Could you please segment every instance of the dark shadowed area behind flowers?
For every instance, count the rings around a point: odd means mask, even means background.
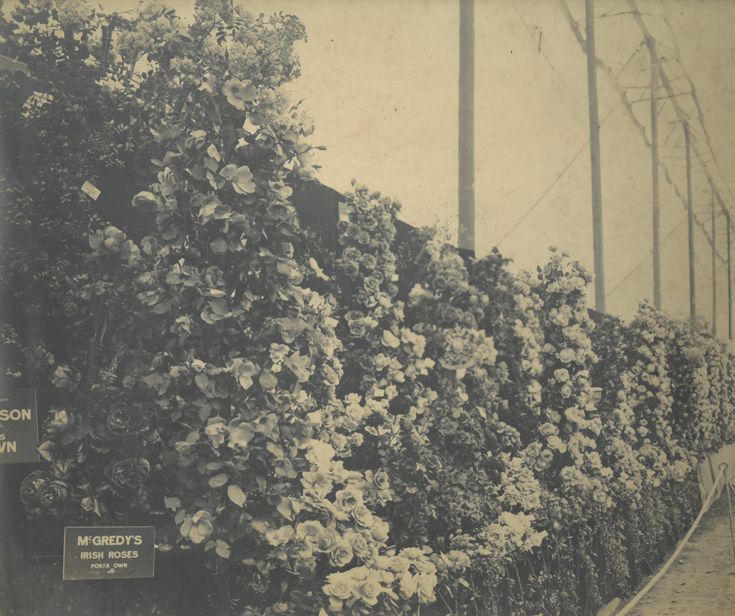
[[[5,498],[0,501],[0,527],[3,531],[0,537],[0,616],[7,616],[180,616],[197,616],[212,613],[208,598],[213,589],[212,580],[201,558],[194,554],[157,554],[154,579],[62,582],[62,549],[63,523],[47,519],[31,521],[20,519],[17,507]],[[4,466],[0,470],[0,488],[4,495],[17,493],[21,477],[33,466],[27,464],[28,468]]]

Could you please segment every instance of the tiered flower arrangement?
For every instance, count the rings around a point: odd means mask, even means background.
[[[710,415],[707,419],[707,437],[704,453],[717,449],[719,443],[727,442],[727,434],[729,427],[729,422],[732,415],[732,407],[727,404],[728,396],[727,386],[728,364],[728,357],[721,353],[720,344],[715,340],[710,340],[705,349],[705,357],[707,365],[707,374],[706,378],[709,385],[708,401],[710,406]]]
[[[405,431],[426,413],[437,394],[421,383],[435,364],[433,359],[425,357],[426,338],[406,326],[403,302],[398,299],[398,274],[392,246],[395,235],[395,223],[398,204],[362,186],[356,186],[340,205],[339,240],[340,248],[335,264],[339,304],[342,308],[339,332],[344,343],[343,361],[346,373],[339,390],[345,400],[345,412],[337,430],[345,428],[351,431],[350,441],[356,446],[352,457],[363,465],[372,461],[385,467],[399,486],[406,481],[414,485],[413,469],[402,469],[396,452],[402,450]],[[420,528],[425,528],[418,514],[406,520]],[[400,527],[393,527],[394,536],[401,537]],[[391,503],[391,507],[402,508],[401,504]]]
[[[414,438],[414,447],[401,453],[401,458],[421,466],[426,482],[415,487],[414,505],[427,512],[427,540],[441,547],[446,542],[452,548],[466,552],[471,560],[477,586],[493,587],[517,553],[528,552],[541,543],[546,533],[535,528],[534,513],[540,506],[540,485],[521,452],[522,444],[519,431],[500,417],[508,411],[500,396],[501,386],[507,379],[507,366],[496,364],[497,354],[493,340],[478,324],[484,317],[490,299],[472,283],[462,258],[435,233],[419,232],[401,260],[415,269],[409,274],[415,282],[409,293],[407,315],[416,331],[427,337],[427,355],[437,362],[426,383],[437,395],[430,412],[417,422],[419,439]]]
[[[614,472],[603,464],[597,448],[597,440],[602,429],[602,419],[596,415],[591,391],[590,370],[597,359],[593,351],[590,336],[594,326],[586,305],[586,287],[590,279],[586,271],[565,253],[559,253],[554,250],[550,261],[537,271],[540,282],[538,292],[544,302],[541,320],[544,336],[543,354],[544,374],[542,401],[546,416],[538,429],[545,445],[540,457],[548,464],[542,471],[547,477],[549,473],[558,476],[562,492],[568,497],[577,518],[582,510],[595,504],[603,508],[612,506],[607,484]]]
[[[592,372],[592,381],[602,389],[601,398],[598,405],[605,418],[600,436],[600,451],[604,463],[614,471],[611,487],[618,499],[629,497],[635,499],[646,476],[646,468],[639,458],[640,435],[636,432],[636,414],[628,398],[625,394],[629,376],[626,371],[628,366],[630,350],[626,344],[621,344],[626,338],[626,329],[621,320],[605,315],[597,315],[598,320],[593,337],[594,353],[604,359],[596,364]]]
[[[704,340],[685,325],[671,323],[672,332],[669,355],[669,361],[673,388],[672,421],[674,428],[674,437],[684,446],[698,457],[713,449],[717,442],[721,442],[723,421],[721,405],[723,360],[719,352],[718,343],[711,339]]]
[[[735,441],[735,359],[732,354],[719,353],[724,356],[721,361],[724,366],[722,396],[721,400],[723,421],[722,432],[722,442],[729,443]]]
[[[413,420],[425,412],[434,397],[430,391],[424,393],[419,381],[434,365],[433,360],[424,357],[426,339],[405,326],[404,303],[398,299],[398,272],[392,246],[395,236],[395,221],[399,205],[388,198],[357,185],[355,191],[346,195],[342,205],[342,220],[338,223],[340,251],[335,262],[336,278],[339,285],[339,303],[342,309],[341,339],[345,341],[344,365],[346,375],[339,388],[345,395],[358,394],[373,408],[365,413],[368,419],[371,415],[392,416],[404,415]],[[376,427],[369,431],[374,436],[382,436]]]
[[[422,536],[411,536],[408,541],[401,541],[400,517],[396,516],[407,482],[417,492],[414,482],[406,478],[404,459],[399,454],[407,427],[427,412],[437,394],[420,384],[434,366],[434,360],[424,357],[426,339],[405,325],[403,302],[398,299],[398,278],[395,255],[392,251],[398,203],[356,184],[353,192],[345,194],[345,201],[340,204],[339,241],[340,249],[334,262],[337,295],[341,316],[337,331],[344,342],[341,355],[344,366],[344,376],[339,387],[342,401],[341,413],[335,413],[324,426],[339,454],[351,468],[365,469],[365,476],[371,480],[370,503],[390,516],[392,536],[403,548],[393,557],[395,563],[405,563],[405,567],[392,570],[397,587],[385,597],[392,606],[409,605],[412,601],[427,604],[436,600],[435,590],[441,578],[462,569],[466,557],[456,552],[440,555],[427,548],[420,548]],[[334,593],[342,588],[333,581],[350,582],[353,589],[357,587],[349,572],[332,574],[324,591],[330,598],[332,608],[339,608],[340,597]],[[419,514],[407,519],[414,526],[422,520]],[[368,563],[387,562],[385,555],[373,561],[374,553]],[[385,586],[386,565],[380,565]],[[361,607],[375,609],[375,605],[363,603]],[[392,502],[397,491],[399,503]],[[415,469],[408,469],[410,478]]]
[[[578,582],[580,576],[584,577],[588,601],[597,602],[596,588],[599,574],[592,557],[593,537],[586,520],[604,514],[613,504],[609,489],[609,481],[614,472],[603,463],[598,446],[603,420],[597,414],[592,398],[591,368],[597,360],[590,337],[594,327],[586,305],[586,288],[590,278],[579,263],[553,248],[549,262],[532,274],[524,274],[528,284],[540,301],[539,322],[542,334],[540,359],[543,367],[541,378],[541,414],[536,425],[537,443],[531,445],[537,453],[534,461],[540,481],[545,488],[542,520],[549,529],[549,545],[554,554],[551,574],[546,568],[541,570],[541,580],[556,576],[556,586],[567,586],[571,597],[564,598],[556,589],[545,596],[536,589],[540,606],[576,602],[583,589]],[[521,580],[511,597],[511,609],[520,609],[524,602],[523,584]]]
[[[532,444],[529,454],[534,460],[539,458],[537,425],[542,414],[542,384],[543,366],[542,361],[543,333],[539,319],[542,301],[537,292],[538,279],[525,272],[515,275],[507,268],[511,260],[506,259],[495,249],[491,254],[470,264],[470,282],[483,291],[490,299],[486,306],[479,326],[492,336],[498,354],[497,363],[501,371],[508,372],[500,385],[500,417],[518,430],[524,445]]]
[[[642,304],[636,317],[628,329],[629,342],[628,346],[629,366],[623,378],[624,399],[633,411],[635,419],[631,426],[639,442],[638,455],[646,467],[646,478],[656,487],[666,477],[683,478],[691,469],[691,465],[696,462],[696,455],[685,451],[674,435],[672,412],[673,405],[672,390],[672,369],[670,365],[668,351],[671,338],[671,321],[647,304]]]

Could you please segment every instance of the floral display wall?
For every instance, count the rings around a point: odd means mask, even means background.
[[[3,387],[34,386],[47,413],[39,449],[45,463],[25,477],[19,495],[29,515],[77,524],[122,524],[143,520],[156,526],[159,552],[203,553],[216,586],[215,614],[415,614],[580,614],[633,587],[688,525],[699,507],[696,471],[701,458],[735,437],[733,358],[719,342],[643,304],[632,323],[589,312],[586,295],[590,276],[577,261],[556,249],[537,271],[516,272],[499,252],[465,262],[435,229],[420,229],[400,245],[395,238],[400,204],[357,183],[341,204],[337,251],[331,254],[301,225],[290,199],[294,183],[314,181],[310,120],[280,89],[300,71],[293,44],[306,36],[295,16],[252,16],[223,2],[200,0],[194,20],[186,23],[163,5],[151,2],[135,15],[101,14],[81,0],[26,0],[0,22],[0,51],[28,63],[30,76],[1,74],[3,139],[18,146],[5,155],[2,290]],[[82,185],[120,173],[135,188],[131,206],[142,233],[100,208]]]

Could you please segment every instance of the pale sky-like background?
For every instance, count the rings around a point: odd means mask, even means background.
[[[313,141],[329,148],[319,156],[322,183],[347,191],[352,177],[402,201],[404,220],[417,225],[440,222],[456,233],[457,159],[458,0],[248,0],[244,5],[253,12],[285,11],[301,17],[310,40],[299,47],[303,76],[289,87],[317,123]],[[496,245],[520,267],[533,267],[547,259],[549,244],[565,249],[592,269],[592,254],[586,60],[557,0],[476,0],[476,225],[478,256]],[[640,299],[651,298],[651,156],[604,72],[599,72],[605,257],[608,311],[630,318]],[[695,84],[722,173],[716,175],[724,202],[734,210],[732,170],[735,166],[735,72],[735,2],[724,0],[640,0],[639,6],[658,41],[661,57],[672,58],[677,44],[680,60]],[[619,75],[621,85],[648,84],[649,59],[642,35],[623,0],[596,0],[596,34],[598,53]],[[674,316],[688,317],[687,229],[684,205],[661,176],[663,307]],[[660,113],[662,155],[680,189],[684,190],[682,137],[669,105]],[[710,248],[701,232],[696,232],[698,312],[709,320],[712,306]],[[727,270],[720,262],[718,273],[719,330],[727,335]],[[698,170],[695,174],[695,210],[708,229],[709,193]],[[136,0],[102,0],[105,9],[122,10],[136,6]],[[584,28],[583,0],[568,0],[572,13]],[[648,127],[649,102],[634,103],[638,119]],[[183,16],[192,12],[193,0],[169,0]],[[682,73],[680,67],[667,59],[663,66],[672,78]],[[681,79],[673,85],[689,91]],[[724,236],[717,245],[725,255]],[[693,137],[702,148],[703,134]]]

